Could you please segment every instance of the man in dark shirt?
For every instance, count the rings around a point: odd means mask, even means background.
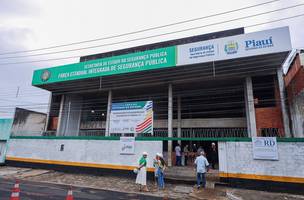
[[[215,169],[215,165],[217,164],[218,160],[218,154],[215,143],[212,143],[210,155],[210,160],[212,168],[213,169]]]

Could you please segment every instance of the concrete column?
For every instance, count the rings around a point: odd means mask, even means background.
[[[281,107],[283,122],[285,137],[292,137],[290,129],[289,118],[289,117],[286,104],[286,94],[285,87],[284,83],[283,72],[281,67],[280,66],[277,70],[277,74],[279,89],[280,99]]]
[[[52,102],[52,93],[51,91],[49,98],[48,105],[47,116],[45,125],[44,129],[45,133],[48,129],[50,114]]]
[[[63,129],[62,128],[61,129],[62,125],[63,111],[65,99],[65,95],[61,95],[60,107],[59,112],[57,127],[56,135],[58,135],[56,136],[60,135],[64,134],[59,132]]]
[[[71,122],[70,123],[71,108],[71,99],[69,99],[67,106],[68,106],[67,111],[67,115],[66,124],[64,132],[64,135],[66,136],[71,133],[67,132],[71,130],[69,130],[69,126]]]
[[[178,96],[177,101],[177,134],[178,138],[181,138],[181,98],[182,97]],[[178,140],[178,142],[181,146],[181,140]]]
[[[246,114],[247,124],[248,136],[251,137],[256,137],[257,135],[256,119],[255,112],[254,103],[253,90],[252,81],[251,77],[247,77],[245,81],[245,85],[244,89],[245,91],[245,102]]]
[[[169,84],[168,89],[168,137],[173,137],[173,99],[172,84]],[[168,140],[168,166],[172,166],[172,140]]]
[[[65,95],[64,97],[63,106],[60,117],[60,126],[59,131],[60,135],[65,136],[77,136],[79,135],[79,131],[82,108],[82,102],[83,98],[81,96],[75,95]]]
[[[112,99],[112,90],[109,90],[108,95],[107,111],[106,122],[106,127],[105,136],[110,136],[110,115],[111,111]]]

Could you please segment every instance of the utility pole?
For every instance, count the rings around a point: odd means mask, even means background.
[[[20,87],[18,85],[16,93],[16,98],[18,98]]]

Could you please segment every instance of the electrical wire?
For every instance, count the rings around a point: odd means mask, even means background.
[[[150,36],[144,37],[128,40],[100,45],[99,45],[83,48],[76,49],[78,50],[82,50],[94,48],[107,46],[119,44],[136,41],[162,36],[178,33],[193,30],[221,24],[231,22],[248,18],[261,15],[279,11],[280,10],[285,9],[287,8],[281,8],[283,9],[279,9],[262,13],[247,16],[224,21],[210,24],[181,30],[177,31],[169,32],[161,34]],[[59,58],[55,58],[38,60],[27,61],[15,62],[0,63],[0,65],[9,65],[22,64],[31,63],[42,62],[58,60],[64,60],[69,59],[82,57],[84,55],[79,55],[81,56],[72,56]],[[245,28],[263,25],[267,24],[281,21],[285,20],[304,16],[304,14],[298,14],[300,15],[296,15],[279,19],[275,20],[272,20],[267,22],[250,25],[246,26]],[[68,50],[64,50],[66,51],[61,51],[60,53],[64,52],[68,52]],[[304,4],[298,4],[298,6],[300,5],[304,5]]]
[[[201,17],[182,21],[168,24],[149,28],[136,31],[110,36],[95,39],[87,40],[77,42],[67,43],[69,44],[56,45],[37,49],[27,50],[21,51],[7,52],[0,53],[0,55],[14,54],[31,52],[44,50],[56,48],[63,47],[85,43],[99,41],[103,40],[116,38],[119,37],[131,35],[135,34],[163,28],[182,24],[199,20],[227,14],[244,10],[269,4],[280,1],[281,0],[271,0],[273,1],[269,1],[244,7],[232,10],[214,14]]]

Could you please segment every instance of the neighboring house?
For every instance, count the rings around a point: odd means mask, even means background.
[[[11,130],[11,135],[14,136],[29,136],[27,135],[36,136],[42,136],[45,127],[46,121],[46,116],[48,116],[44,113],[42,113],[17,107],[15,110],[15,113],[13,122]]]
[[[7,140],[8,140],[10,136],[10,132],[13,120],[14,119],[0,119],[0,164],[3,164],[5,160],[5,158],[7,147]]]
[[[303,68],[304,62],[304,51],[295,51],[293,54],[285,71],[285,75],[284,79],[287,92],[288,101],[291,120],[291,126],[293,131],[294,137],[304,137],[304,66]]]

